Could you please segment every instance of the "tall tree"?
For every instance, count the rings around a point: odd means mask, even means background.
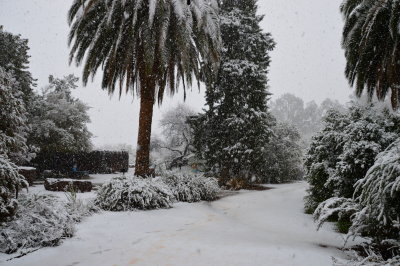
[[[391,90],[391,94],[392,108],[397,109],[400,105],[400,33],[399,29],[400,17],[400,2],[396,0],[345,0],[341,7],[341,11],[345,20],[345,24],[343,32],[343,45],[347,62],[345,73],[347,78],[352,86],[355,86],[357,95],[360,96],[366,90],[371,99],[375,92],[377,96],[382,101]]]
[[[26,157],[27,153],[28,155],[27,137],[29,129],[27,125],[27,112],[22,98],[22,93],[19,89],[19,84],[10,72],[5,71],[0,65],[0,155],[10,158],[13,162],[22,163]]]
[[[6,154],[9,159],[14,163],[23,164],[30,160],[33,154],[27,145],[27,137],[30,127],[27,122],[27,112],[28,106],[33,95],[34,80],[31,75],[28,69],[29,65],[28,44],[28,40],[21,38],[21,36],[4,31],[2,26],[0,26],[0,154]]]
[[[221,2],[221,31],[223,43],[223,51],[220,69],[216,81],[208,85],[207,92],[207,105],[208,109],[205,115],[198,118],[205,123],[204,127],[196,127],[207,134],[204,138],[206,148],[204,154],[209,166],[215,169],[224,180],[232,177],[247,178],[260,174],[261,165],[265,162],[264,150],[271,134],[270,124],[271,118],[268,112],[267,103],[269,94],[267,84],[267,75],[270,62],[269,52],[274,48],[275,44],[270,35],[263,32],[259,24],[264,17],[257,15],[257,1],[231,0]]]
[[[85,59],[83,75],[83,83],[87,83],[90,76],[94,76],[100,66],[103,70],[102,88],[112,93],[118,88],[120,96],[123,91],[135,90],[140,97],[140,109],[138,143],[135,174],[143,176],[149,174],[149,154],[153,109],[156,99],[161,104],[166,86],[171,94],[175,93],[181,80],[185,90],[186,85],[192,86],[193,77],[199,81],[201,65],[216,65],[219,59],[220,41],[218,13],[218,6],[216,0],[192,0],[189,6],[185,0],[118,0],[114,1],[104,0],[74,0],[69,13],[69,22],[71,26],[69,42],[72,44],[70,58],[75,60],[78,65]]]
[[[28,53],[29,49],[28,44],[28,40],[23,38],[19,35],[15,35],[11,33],[4,31],[2,26],[0,26],[0,67],[2,67],[4,71],[8,72],[13,75],[14,78],[18,84],[18,88],[23,94],[24,103],[28,103],[29,99],[32,95],[32,87],[35,86],[35,81],[32,76],[28,69],[29,67],[29,57]]]
[[[35,95],[31,101],[29,110],[30,114],[30,122],[32,129],[29,135],[28,143],[40,149],[40,151],[45,153],[61,151],[71,152],[86,151],[90,150],[92,146],[91,139],[92,134],[88,131],[87,124],[91,121],[88,114],[89,106],[72,96],[72,90],[77,87],[78,78],[72,75],[68,75],[62,79],[56,78],[49,76],[49,85],[44,88],[42,94]]]

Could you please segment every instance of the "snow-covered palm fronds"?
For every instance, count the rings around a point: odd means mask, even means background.
[[[71,28],[69,39],[71,50],[70,59],[79,64],[85,60],[83,80],[86,84],[89,78],[94,75],[100,67],[104,70],[102,87],[112,93],[118,85],[121,94],[123,89],[132,90],[136,88],[135,84],[146,86],[149,84],[140,84],[150,77],[157,87],[158,97],[161,102],[165,87],[169,84],[170,92],[174,93],[179,82],[182,81],[184,85],[191,85],[194,76],[199,80],[201,65],[205,62],[215,66],[219,59],[220,48],[221,44],[219,29],[218,5],[216,0],[193,0],[191,5],[187,5],[186,0],[75,0],[70,9],[68,17]]]
[[[394,108],[399,107],[400,101],[399,81],[398,76],[399,68],[398,64],[399,58],[398,44],[400,36],[400,1],[396,0],[345,0],[341,6],[341,10],[345,20],[342,45],[345,50],[345,54],[347,61],[345,74],[351,85],[355,87],[357,95],[360,96],[365,90],[371,99],[375,93],[380,100],[384,100],[386,95],[391,91],[392,103]]]
[[[7,253],[13,253],[17,251],[21,251],[48,246],[55,246],[59,244],[61,240],[67,237],[71,237],[74,233],[74,225],[84,217],[87,216],[95,210],[90,204],[88,205],[78,201],[65,203],[57,197],[50,195],[35,195],[23,194],[18,201],[19,207],[14,220],[1,224],[0,241],[0,252]]]
[[[127,176],[123,176],[115,178],[106,183],[98,190],[96,199],[94,203],[102,209],[109,211],[130,211],[139,209],[144,210],[164,208],[168,208],[172,207],[172,201],[174,197],[168,186],[159,179],[144,179],[139,177]]]
[[[179,173],[170,171],[172,172],[165,172],[162,178],[165,183],[170,187],[172,192],[174,196],[177,201],[186,202],[197,202],[203,200],[210,201],[216,199],[220,190],[217,180],[214,178],[205,177],[204,175],[188,174]]]

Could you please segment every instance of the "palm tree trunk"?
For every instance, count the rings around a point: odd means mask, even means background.
[[[149,169],[150,159],[150,143],[152,126],[152,122],[154,102],[154,96],[155,84],[152,82],[145,82],[141,84],[141,91],[139,123],[139,127],[137,149],[136,155],[135,174],[137,176],[147,177],[151,174]]]

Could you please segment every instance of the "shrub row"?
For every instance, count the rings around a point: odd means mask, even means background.
[[[174,201],[191,202],[197,202],[203,200],[209,201],[216,199],[220,190],[216,180],[212,178],[208,178],[201,175],[187,175],[168,172],[162,177],[153,179],[149,178],[145,179],[131,176],[123,176],[112,179],[101,187],[98,191],[95,204],[102,209],[109,211],[119,211],[144,210],[164,208],[171,208]]]

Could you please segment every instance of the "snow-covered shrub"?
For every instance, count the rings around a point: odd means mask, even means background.
[[[315,136],[307,153],[305,164],[306,170],[306,178],[310,184],[310,188],[306,200],[306,208],[311,211],[315,210],[318,204],[332,197],[347,198],[352,198],[355,191],[355,185],[358,180],[364,178],[369,168],[374,164],[376,156],[383,151],[395,140],[400,136],[400,114],[378,108],[372,104],[362,105],[353,103],[348,112],[344,114],[334,111],[329,111],[324,121],[325,122],[323,130]]]
[[[360,205],[356,203],[353,199],[345,198],[341,198],[333,197],[319,204],[313,215],[316,221],[319,228],[327,221],[333,216],[337,216],[339,220],[344,217],[349,218],[355,213],[360,210]]]
[[[339,156],[342,152],[342,146],[341,144],[344,137],[343,130],[349,123],[346,115],[332,109],[328,111],[324,119],[324,126],[321,132],[314,136],[310,146],[305,157],[305,178],[308,182],[310,186],[308,190],[308,194],[305,200],[305,207],[308,212],[312,212],[317,208],[318,204],[330,198],[333,194],[333,189],[331,185],[326,185],[326,183],[334,171]]]
[[[163,208],[170,208],[172,205],[172,201],[174,197],[171,191],[166,184],[159,179],[153,179],[149,178],[145,179],[139,177],[129,176],[123,176],[114,178],[105,184],[97,191],[97,195],[95,200],[95,204],[102,209],[109,211],[130,211],[138,209],[145,210]]]
[[[347,259],[337,258],[333,258],[333,265],[336,266],[381,266],[385,265],[389,266],[396,265],[400,265],[400,256],[393,256],[395,257],[385,259],[379,252],[377,252],[367,245],[362,245],[362,255],[361,253],[351,249],[346,251]]]
[[[368,257],[381,261],[400,256],[400,220],[399,216],[400,210],[400,138],[378,155],[374,164],[368,171],[365,178],[359,180],[355,185],[355,191],[354,198],[331,198],[321,203],[316,210],[314,214],[319,226],[333,215],[338,213],[339,217],[345,215],[350,218],[351,224],[349,231],[348,237],[360,235],[372,240],[369,249],[374,251]]]
[[[12,163],[5,157],[0,154],[0,222],[7,220],[10,217],[14,215],[17,209],[18,203],[15,197],[20,188],[27,187],[28,184],[23,176],[19,174],[17,166]]]
[[[172,172],[164,172],[162,179],[170,188],[177,201],[186,202],[197,202],[203,200],[208,201],[215,200],[220,192],[220,188],[218,182],[215,178],[205,177],[204,175],[190,174],[179,173],[170,171]]]
[[[396,241],[400,247],[400,220],[399,216],[400,212],[400,138],[378,155],[375,163],[368,171],[365,177],[357,182],[356,189],[360,194],[357,200],[363,209],[354,216],[353,225],[351,229],[353,234],[361,234],[371,236],[376,241],[380,242],[389,239]]]
[[[89,205],[85,205],[76,199],[73,203],[71,200],[67,203],[61,201],[58,197],[50,195],[38,195],[22,194],[18,201],[19,205],[18,210],[13,220],[1,224],[0,239],[0,252],[5,253],[13,253],[19,250],[24,250],[32,248],[38,248],[46,246],[55,246],[59,244],[61,240],[67,237],[71,237],[74,233],[74,224],[82,219],[82,217],[87,216],[95,210]]]
[[[71,218],[76,222],[81,222],[83,218],[89,216],[94,213],[100,211],[100,207],[96,206],[93,200],[85,201],[82,200],[77,198],[77,192],[73,190],[70,190],[66,195],[68,202],[66,203],[66,207]]]

